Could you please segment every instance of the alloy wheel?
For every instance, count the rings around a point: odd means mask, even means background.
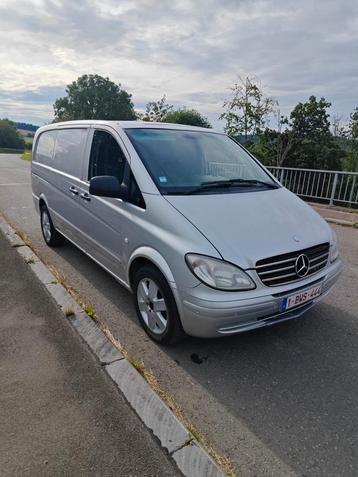
[[[153,279],[147,278],[142,278],[138,284],[137,291],[137,299],[139,310],[144,322],[150,331],[158,335],[162,334],[166,331],[168,324],[168,312],[166,303],[162,293]]]
[[[44,236],[46,241],[49,242],[51,239],[51,234],[52,236],[51,229],[51,225],[49,216],[46,210],[43,210],[42,213],[42,227]]]

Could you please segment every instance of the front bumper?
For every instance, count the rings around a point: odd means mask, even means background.
[[[254,290],[241,299],[233,299],[230,292],[226,292],[226,300],[222,299],[222,293],[218,294],[213,290],[208,297],[208,287],[201,285],[190,290],[176,290],[176,297],[183,327],[187,334],[199,337],[216,337],[234,334],[271,325],[299,317],[326,296],[335,284],[341,271],[341,262],[339,258],[333,263],[319,273],[301,282],[297,282],[295,287],[288,286],[286,291],[281,288],[275,293],[277,287],[265,287],[265,289]],[[322,285],[322,293],[317,298],[284,312],[280,312],[282,302],[285,298],[299,291],[303,291],[317,285]]]

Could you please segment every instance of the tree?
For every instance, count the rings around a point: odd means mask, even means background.
[[[327,110],[332,104],[328,102],[322,97],[318,102],[315,96],[312,95],[306,103],[298,103],[294,108],[290,116],[292,123],[292,129],[294,130],[296,138],[307,139],[322,142],[331,137],[330,129],[329,114]]]
[[[287,160],[289,154],[293,146],[294,138],[291,130],[287,128],[283,131],[266,128],[263,130],[259,130],[257,134],[257,139],[253,144],[249,144],[248,148],[260,161],[266,165],[283,166]]]
[[[312,95],[306,103],[297,103],[290,115],[290,119],[280,116],[277,130],[266,128],[257,132],[256,141],[249,146],[249,150],[266,165],[289,166],[298,168],[329,169],[340,170],[348,152],[348,146],[346,137],[334,137],[330,131],[330,126],[328,110],[331,104],[322,97],[319,101]]]
[[[345,154],[333,137],[330,130],[329,114],[327,110],[332,105],[322,97],[318,102],[315,96],[311,96],[305,103],[298,103],[293,110],[290,115],[293,138],[293,147],[286,165],[290,165],[294,167],[303,168],[326,169],[337,170],[341,170],[341,161]]]
[[[121,120],[135,120],[136,116],[131,99],[131,95],[122,89],[121,85],[110,81],[108,77],[105,78],[98,75],[83,75],[66,87],[66,92],[67,96],[57,99],[54,104],[55,122],[62,121],[84,119]]]
[[[352,141],[350,141],[347,148],[346,156],[343,160],[343,170],[350,172],[358,172],[358,145]]]
[[[343,120],[342,116],[338,115],[334,115],[332,118],[332,123],[331,128],[333,136],[338,138],[342,138],[347,137],[348,133],[347,126]]]
[[[289,127],[290,124],[288,118],[280,115],[279,119],[279,123],[278,136],[276,158],[276,165],[281,167],[286,161],[289,154],[292,149],[294,142],[294,136],[293,132]],[[286,126],[286,129],[282,129],[283,126]]]
[[[238,80],[231,89],[233,94],[232,97],[224,102],[223,106],[227,110],[219,117],[226,121],[225,131],[230,135],[236,137],[243,135],[246,143],[249,135],[255,135],[264,125],[267,117],[273,110],[276,102],[273,98],[264,96],[261,84],[253,77],[247,77],[244,79],[239,76]]]
[[[19,134],[16,129],[15,123],[7,119],[0,119],[0,148],[20,149],[24,149],[25,143],[23,139]]]
[[[348,127],[348,131],[346,137],[345,145],[346,149],[346,157],[343,163],[344,170],[358,172],[358,107],[351,113]]]
[[[175,111],[170,111],[163,116],[162,122],[182,124],[202,127],[206,128],[210,128],[212,127],[207,118],[203,116],[197,111],[193,109],[187,110],[189,109],[183,108]]]
[[[154,122],[161,122],[164,116],[173,110],[173,106],[166,103],[166,94],[158,101],[148,102],[146,106],[146,111],[142,117],[143,121]]]
[[[358,107],[355,109],[350,116],[349,129],[349,131],[351,138],[356,139],[358,139]]]

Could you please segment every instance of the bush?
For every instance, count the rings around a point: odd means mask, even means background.
[[[165,114],[161,120],[163,122],[168,123],[172,123],[188,125],[197,126],[207,128],[211,128],[211,124],[208,122],[207,118],[203,116],[197,111],[193,109],[188,110],[184,108],[175,111],[171,111]]]
[[[25,141],[21,137],[17,131],[15,124],[11,121],[7,119],[0,119],[0,148],[24,150],[25,146]]]

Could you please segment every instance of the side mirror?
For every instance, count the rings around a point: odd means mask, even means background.
[[[114,176],[96,176],[90,179],[89,188],[89,192],[91,195],[103,197],[119,198],[125,201],[128,197],[128,189],[126,185],[120,183],[118,179]]]

